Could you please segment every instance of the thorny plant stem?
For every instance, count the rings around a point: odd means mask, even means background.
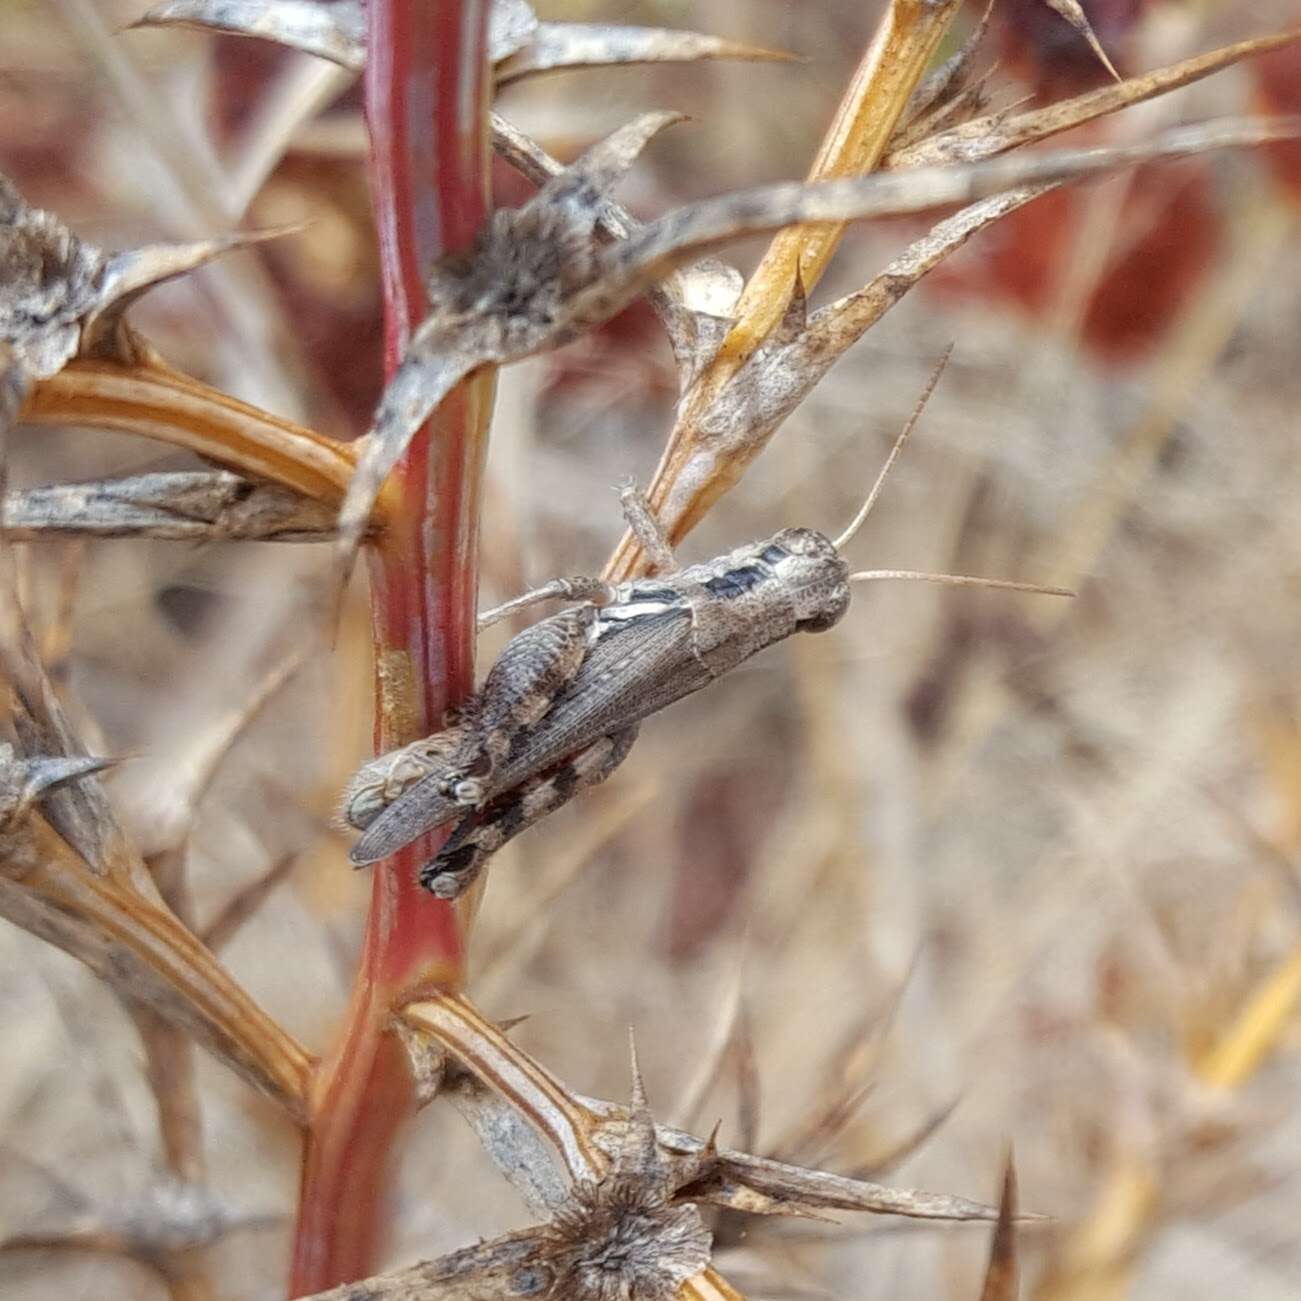
[[[426,836],[376,868],[360,964],[340,1041],[323,1063],[313,1089],[291,1281],[293,1296],[314,1292],[371,1274],[378,1244],[389,1156],[397,1131],[413,1107],[413,1088],[404,1054],[390,1028],[391,1013],[418,987],[459,988],[463,971],[462,917],[455,907],[434,899],[415,885],[416,869],[435,849]],[[371,145],[370,174],[383,274],[386,372],[392,374],[412,327],[424,314],[422,272],[437,256],[467,247],[487,213],[487,0],[370,0],[365,95]],[[400,745],[440,727],[444,709],[472,689],[479,493],[492,378],[474,379],[450,395],[393,473],[398,498],[370,563],[377,751]]]

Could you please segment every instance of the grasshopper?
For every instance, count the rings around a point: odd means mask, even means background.
[[[497,849],[578,793],[603,781],[626,758],[642,720],[711,683],[764,648],[797,632],[822,632],[836,625],[849,607],[851,583],[871,579],[908,578],[1066,595],[1062,588],[888,569],[852,574],[840,551],[858,531],[937,380],[938,369],[889,455],[868,498],[847,530],[834,541],[810,528],[790,528],[706,562],[675,570],[670,548],[645,500],[631,483],[621,492],[625,518],[656,567],[656,576],[613,584],[592,578],[558,579],[479,617],[481,629],[535,602],[563,597],[581,602],[524,629],[506,644],[477,694],[445,720],[444,730],[363,764],[343,795],[342,817],[363,832],[349,854],[358,868],[382,860],[431,828],[456,824],[437,855],[420,870],[419,882],[439,898],[453,899],[465,891]]]

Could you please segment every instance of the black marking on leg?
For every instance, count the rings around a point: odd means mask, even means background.
[[[634,725],[599,740],[541,776],[535,777],[481,812],[462,819],[437,856],[420,870],[419,883],[438,897],[451,900],[463,893],[480,873],[490,857],[506,843],[583,790],[601,783],[619,766],[631,748],[638,730]]]

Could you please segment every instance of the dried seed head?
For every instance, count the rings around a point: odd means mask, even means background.
[[[632,1093],[626,1128],[615,1148],[610,1172],[600,1181],[581,1181],[542,1234],[538,1262],[532,1267],[534,1291],[520,1293],[581,1301],[670,1301],[683,1283],[708,1267],[713,1239],[694,1204],[674,1202],[677,1191],[703,1174],[700,1161],[694,1157],[684,1161],[660,1148],[633,1042],[630,1035]],[[712,1163],[715,1154],[711,1148],[706,1159]]]
[[[128,361],[134,359],[134,344],[122,324],[123,311],[153,285],[183,274],[228,251],[286,232],[279,230],[179,244],[157,244],[109,254],[78,239],[54,214],[28,206],[12,183],[0,175],[0,342],[7,345],[27,379],[48,379],[79,353],[94,353]]]
[[[641,1179],[613,1174],[599,1184],[586,1184],[576,1187],[572,1204],[557,1215],[547,1230],[541,1247],[539,1264],[529,1267],[538,1280],[532,1291],[520,1293],[581,1301],[669,1301],[681,1284],[708,1267],[712,1238],[694,1204],[665,1204],[658,1190],[651,1192]]]
[[[80,320],[96,306],[106,259],[100,251],[82,243],[53,214],[27,207],[11,183],[0,177],[0,338],[8,343],[22,368],[33,378],[46,378],[58,371],[77,351],[80,339]]]
[[[522,208],[497,210],[482,231],[471,253],[442,259],[433,269],[427,282],[430,321],[441,335],[469,323],[495,325],[496,339],[484,339],[485,346],[508,355],[535,348],[539,331],[548,330],[563,317],[563,307],[573,292],[591,282],[597,269],[590,216],[577,216],[568,208],[528,204]],[[589,203],[598,204],[600,196],[592,193]]]

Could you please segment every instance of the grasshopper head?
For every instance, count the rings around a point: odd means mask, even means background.
[[[774,570],[789,595],[801,631],[818,632],[829,629],[839,621],[848,607],[850,598],[849,569],[832,542],[818,531],[802,528],[792,528],[780,531],[762,549],[760,558]]]

